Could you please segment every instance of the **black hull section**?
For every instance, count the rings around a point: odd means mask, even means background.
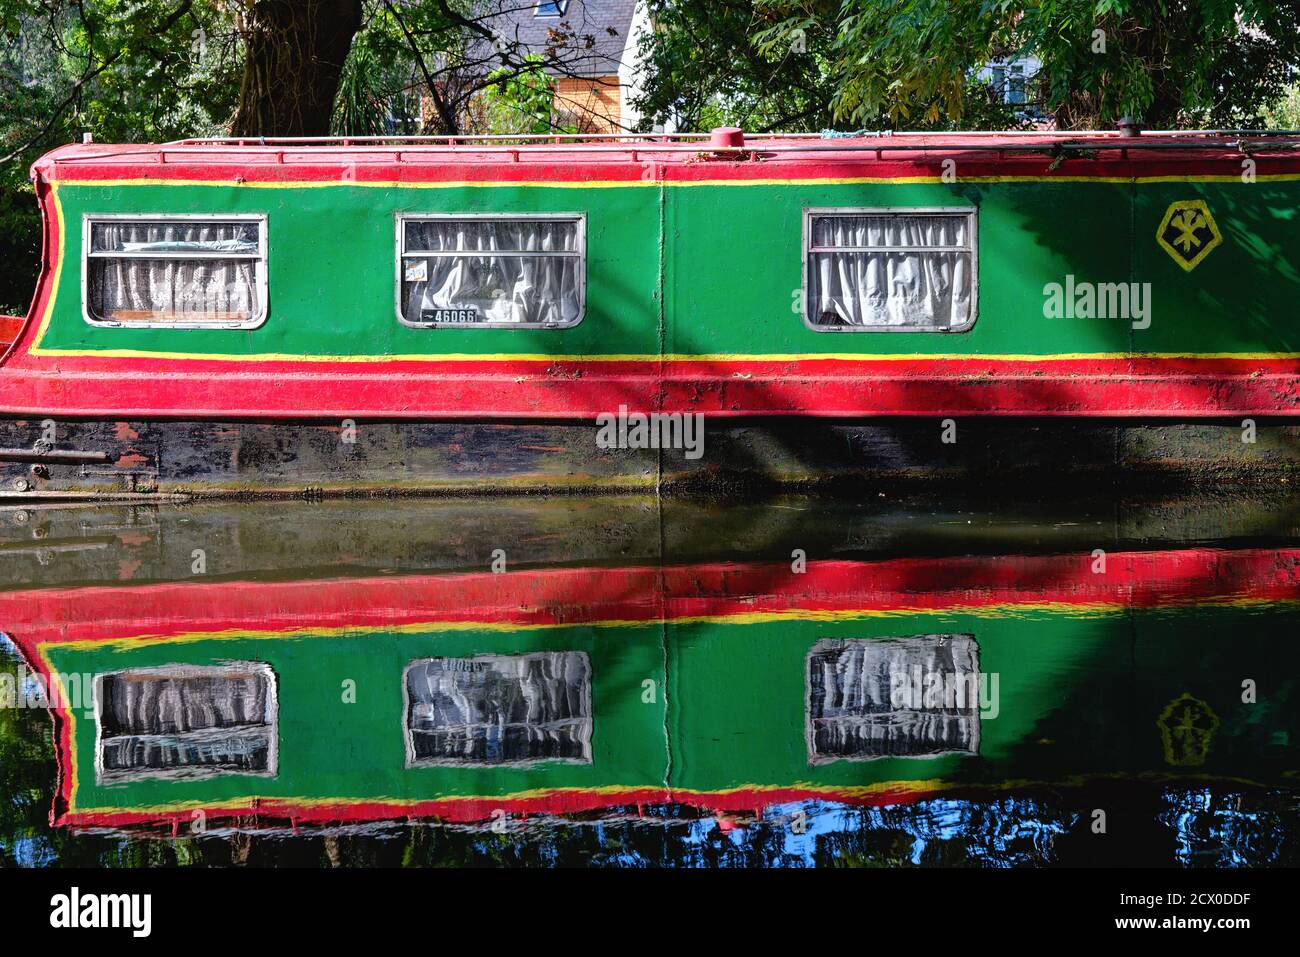
[[[92,498],[109,500],[404,495],[657,492],[748,494],[756,489],[807,488],[858,495],[897,488],[954,487],[992,493],[1021,486],[1038,497],[1076,494],[1081,487],[1172,488],[1284,487],[1300,477],[1300,427],[1288,421],[1257,420],[1251,433],[1241,422],[1169,422],[1066,419],[901,419],[858,421],[823,419],[713,420],[706,421],[702,456],[690,459],[682,449],[600,448],[594,423],[338,422],[78,421],[0,419],[0,497],[13,500]]]

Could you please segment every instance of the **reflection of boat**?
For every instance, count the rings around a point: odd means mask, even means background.
[[[800,575],[787,564],[589,567],[281,582],[189,582],[0,593],[0,622],[36,670],[118,683],[109,717],[63,702],[55,711],[61,773],[53,820],[69,825],[189,824],[195,811],[245,827],[423,817],[476,822],[516,813],[561,813],[673,802],[740,814],[804,797],[889,805],[932,793],[1118,775],[1282,782],[1295,766],[1299,650],[1290,638],[1300,617],[1300,549],[1112,552],[1099,573],[1093,556],[1083,554],[810,562]],[[980,678],[977,703],[897,697],[896,676],[917,673]],[[827,715],[828,687],[846,731],[828,751],[809,728]],[[1257,702],[1242,703],[1246,679],[1257,683]]]

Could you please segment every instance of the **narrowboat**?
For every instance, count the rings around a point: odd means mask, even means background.
[[[52,823],[191,836],[212,825],[239,829],[337,827],[397,819],[486,824],[524,815],[624,814],[672,804],[724,816],[767,816],[802,800],[893,806],[939,795],[994,794],[1113,781],[1294,787],[1300,663],[1292,636],[1300,618],[1300,553],[1295,548],[1179,548],[1112,552],[1102,573],[1087,553],[810,561],[800,574],[785,563],[590,566],[235,582],[203,580],[16,589],[0,593],[0,623],[36,676],[10,694],[60,687],[47,701],[54,719],[59,778]]]
[[[647,487],[737,478],[757,481],[975,479],[1132,473],[1288,480],[1296,465],[1299,155],[1286,135],[1163,132],[747,136],[737,129],[682,136],[285,140],[202,139],[155,145],[76,144],[53,150],[31,169],[45,229],[40,279],[29,314],[0,324],[0,472],[6,495],[35,497]]]

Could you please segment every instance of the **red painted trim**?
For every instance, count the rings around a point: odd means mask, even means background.
[[[802,575],[793,575],[787,562],[768,565],[705,564],[673,567],[573,568],[336,580],[327,588],[320,581],[230,582],[189,581],[151,585],[45,589],[0,593],[0,623],[29,655],[37,644],[136,638],[163,641],[178,634],[248,630],[286,632],[310,628],[382,628],[451,622],[522,627],[810,612],[917,611],[1043,604],[1148,607],[1207,600],[1290,601],[1300,599],[1300,549],[1191,550],[1109,553],[1105,574],[1093,573],[1091,554],[1039,556],[979,556],[889,560],[877,562],[813,561]]]
[[[1009,360],[995,358],[878,360],[808,359],[781,361],[740,359],[616,362],[528,360],[440,361],[395,360],[379,363],[269,361],[245,364],[222,361],[20,355],[4,367],[0,414],[122,418],[415,419],[450,418],[489,420],[494,418],[589,419],[625,404],[632,411],[700,412],[719,417],[794,415],[845,417],[884,415],[1186,416],[1293,415],[1300,413],[1300,362],[1294,359],[1128,358]]]
[[[0,368],[12,357],[31,348],[38,325],[37,317],[44,313],[46,304],[53,292],[52,272],[57,261],[60,237],[58,231],[57,219],[48,200],[50,188],[48,183],[38,178],[35,183],[42,224],[42,237],[40,269],[29,310],[7,343],[0,336]]]
[[[32,170],[52,180],[105,181],[140,178],[227,183],[461,183],[532,182],[560,184],[646,182],[646,168],[654,169],[650,182],[672,182],[939,177],[944,159],[957,158],[963,179],[1015,176],[1055,179],[1219,175],[1239,178],[1241,153],[1209,149],[1177,153],[1144,150],[1101,152],[1095,158],[1066,160],[1054,168],[1051,155],[1014,153],[1025,141],[1005,137],[1006,154],[957,148],[877,155],[874,147],[890,145],[891,140],[860,140],[853,144],[814,141],[811,146],[858,147],[831,155],[815,151],[768,153],[757,160],[718,159],[707,151],[665,152],[648,147],[601,153],[575,145],[559,145],[542,152],[523,153],[516,162],[501,152],[464,147],[452,152],[428,152],[415,148],[366,151],[346,148],[224,147],[179,150],[162,147],[79,145],[61,148],[37,161]],[[1265,150],[1255,156],[1258,176],[1300,173],[1300,162],[1281,150],[1271,155]],[[755,140],[748,145],[762,154],[764,143]],[[953,143],[954,136],[934,138],[936,143]]]
[[[26,317],[0,315],[0,356],[6,351],[9,345],[16,341],[26,321]]]

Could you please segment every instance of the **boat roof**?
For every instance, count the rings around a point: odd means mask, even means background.
[[[181,178],[182,171],[201,179],[240,179],[293,180],[295,171],[314,170],[320,178],[367,178],[420,179],[430,170],[498,169],[498,174],[484,178],[514,179],[540,168],[623,168],[644,179],[640,172],[649,163],[665,168],[705,167],[710,176],[691,175],[667,178],[713,178],[724,167],[748,167],[753,174],[797,179],[809,165],[825,167],[867,166],[862,175],[890,175],[890,168],[932,166],[952,157],[993,169],[1017,164],[1030,169],[1079,171],[1080,167],[1114,174],[1116,165],[1136,165],[1135,174],[1149,175],[1153,165],[1184,169],[1204,164],[1238,164],[1248,156],[1300,166],[1300,132],[1236,130],[1175,131],[872,132],[745,135],[738,130],[716,130],[711,133],[669,134],[263,138],[259,137],[194,138],[159,144],[72,144],[52,151],[33,164],[32,173],[47,179]],[[514,172],[500,175],[503,165]]]

